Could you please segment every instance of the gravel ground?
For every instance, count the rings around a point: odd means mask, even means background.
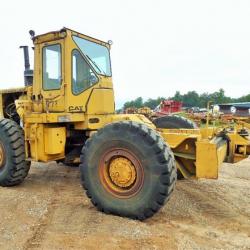
[[[12,188],[0,188],[0,249],[108,249],[237,249],[250,249],[250,159],[234,165],[226,164],[222,166],[218,180],[201,180],[197,181],[191,180],[178,181],[176,189],[170,201],[164,206],[162,210],[153,217],[143,222],[135,221],[101,213],[96,210],[85,195],[80,184],[78,168],[71,168],[53,163],[47,164],[33,164],[30,174],[22,185]]]

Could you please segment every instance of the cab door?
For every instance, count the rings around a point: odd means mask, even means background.
[[[56,40],[58,41],[48,42],[40,45],[41,57],[41,75],[40,73],[41,81],[41,96],[43,104],[43,111],[48,113],[49,112],[65,112],[65,92],[64,85],[65,87],[64,76],[64,40]]]

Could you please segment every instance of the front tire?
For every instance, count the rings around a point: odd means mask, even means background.
[[[92,202],[100,211],[130,218],[143,220],[151,216],[159,210],[170,197],[175,185],[176,179],[176,169],[173,154],[160,135],[155,131],[140,123],[123,121],[107,125],[96,133],[88,140],[82,150],[80,167],[81,173],[82,184]]]
[[[29,171],[30,167],[30,162],[25,161],[25,151],[23,130],[21,128],[17,123],[11,120],[7,119],[1,119],[0,122],[0,186],[12,186],[17,185],[23,182]]]

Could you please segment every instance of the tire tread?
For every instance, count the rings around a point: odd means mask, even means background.
[[[11,152],[6,152],[12,154],[12,159],[9,163],[8,168],[8,173],[6,177],[0,183],[1,186],[12,186],[17,185],[23,182],[24,179],[28,174],[30,167],[30,162],[25,161],[25,155],[24,138],[24,134],[21,128],[18,124],[11,120],[4,118],[0,120],[0,132],[6,134],[11,150]]]
[[[143,220],[150,217],[160,209],[165,203],[165,201],[169,200],[170,196],[174,189],[177,177],[176,168],[173,155],[171,149],[165,142],[161,136],[154,130],[150,128],[144,124],[131,121],[120,121],[107,125],[96,133],[90,138],[87,141],[85,145],[82,150],[80,159],[81,161],[80,167],[81,173],[81,179],[82,185],[85,190],[87,195],[91,200],[94,206],[96,206],[98,210],[102,211],[105,213],[110,213],[121,216],[129,217],[134,219]],[[111,208],[103,207],[102,206],[100,201],[98,201],[99,197],[94,197],[93,193],[91,189],[86,180],[87,176],[87,169],[88,165],[87,160],[88,155],[91,144],[95,144],[99,139],[105,132],[109,133],[121,133],[125,130],[130,131],[130,133],[137,137],[139,137],[144,141],[147,146],[149,151],[154,153],[157,160],[156,164],[160,172],[160,175],[157,193],[150,203],[142,209],[135,214],[130,214],[122,213],[119,211],[115,211]]]

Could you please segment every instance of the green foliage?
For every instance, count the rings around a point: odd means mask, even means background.
[[[159,97],[155,99],[150,98],[142,104],[144,105],[142,106],[146,106],[152,109],[156,108],[160,103],[161,101],[167,99],[163,97]]]
[[[233,99],[234,102],[249,102],[250,100],[250,94],[243,96],[237,99]]]
[[[234,102],[250,102],[250,94],[243,96],[239,98],[233,98],[225,96],[225,92],[223,89],[219,89],[219,90],[213,93],[203,93],[199,95],[196,91],[190,91],[185,94],[181,95],[180,91],[176,91],[175,95],[172,97],[164,98],[166,97],[159,97],[155,99],[150,98],[144,102],[142,97],[139,97],[134,100],[126,102],[123,107],[123,109],[125,109],[131,107],[139,108],[145,106],[149,107],[152,109],[156,108],[160,103],[163,100],[171,99],[172,100],[179,101],[183,102],[183,106],[188,107],[199,107],[203,108],[207,106],[208,101],[210,101],[215,104],[227,103]]]
[[[143,101],[142,97],[139,97],[134,100],[126,102],[123,107],[125,109],[131,107],[135,108],[139,108],[143,106]]]

